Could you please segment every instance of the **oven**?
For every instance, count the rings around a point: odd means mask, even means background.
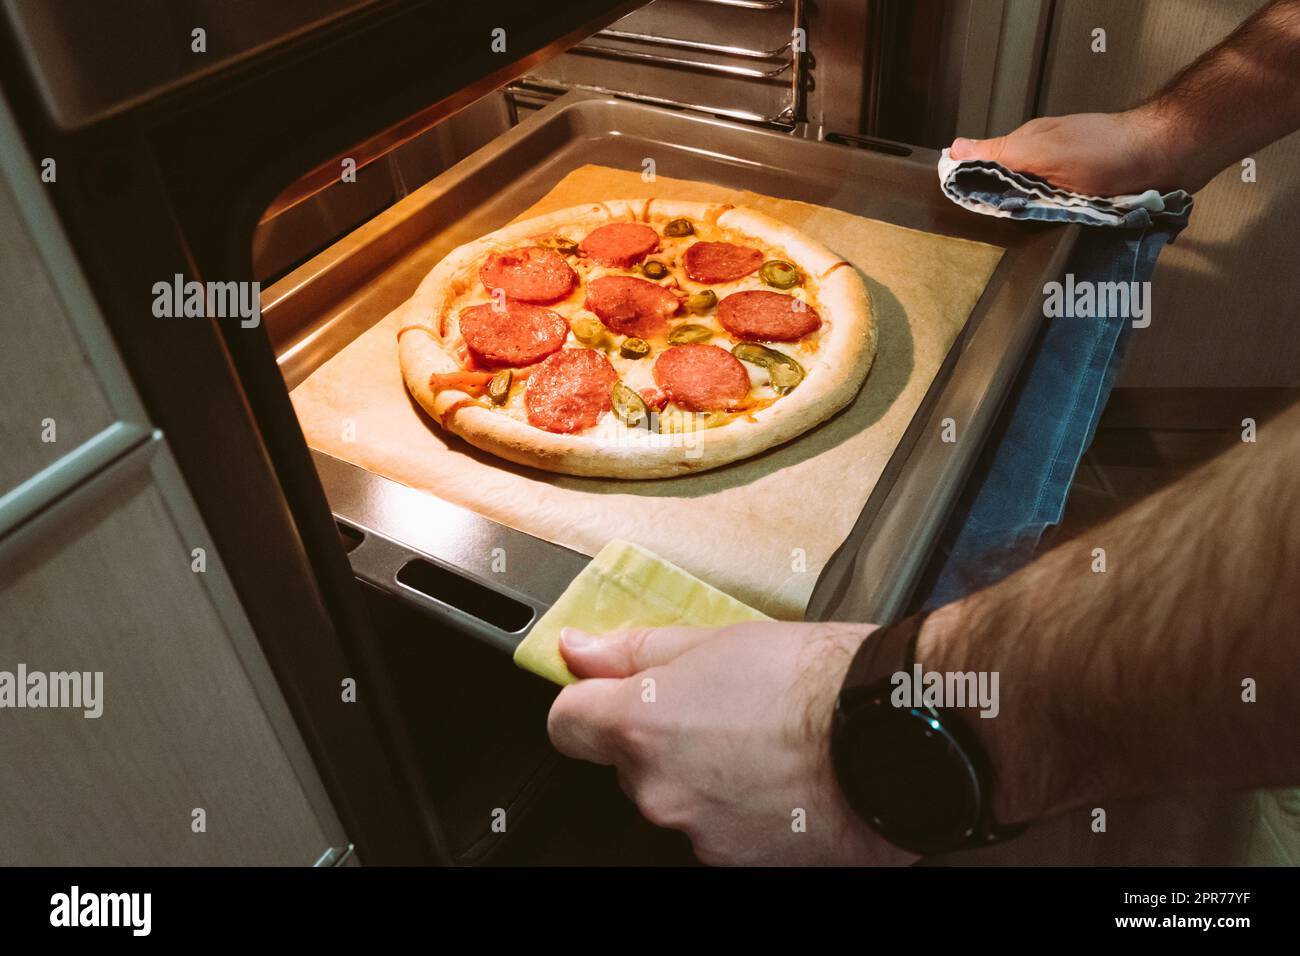
[[[938,76],[944,52],[927,14],[892,3],[839,0],[654,0],[650,3],[312,0],[289,6],[196,0],[142,8],[129,28],[94,4],[6,1],[2,75],[5,95],[32,157],[57,156],[63,186],[51,198],[151,419],[166,436],[347,833],[366,862],[678,862],[690,859],[685,840],[642,823],[606,771],[560,759],[545,739],[545,715],[555,689],[514,668],[508,656],[590,557],[308,446],[288,394],[405,299],[436,262],[458,244],[506,224],[583,163],[635,170],[650,143],[680,177],[817,204],[901,226],[996,245],[1004,255],[942,364],[848,536],[818,574],[805,617],[883,622],[901,614],[1042,319],[1034,294],[1058,272],[1075,239],[1072,228],[1027,227],[965,215],[938,194],[933,149],[888,140],[892,117],[935,111],[918,76]],[[155,319],[151,289],[170,277],[261,283],[261,324]],[[339,675],[354,675],[364,691],[350,707],[338,707]],[[898,69],[899,49],[918,51],[911,73]],[[489,567],[497,553],[512,555],[505,574]],[[944,441],[950,418],[969,439]],[[504,832],[492,824],[498,807],[511,822]],[[174,51],[157,57],[132,57],[141,48]]]

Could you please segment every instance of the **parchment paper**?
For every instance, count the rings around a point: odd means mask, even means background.
[[[789,620],[802,617],[821,568],[847,536],[945,356],[1000,260],[1001,248],[916,231],[822,207],[707,184],[662,178],[645,184],[639,173],[588,165],[572,172],[520,219],[597,199],[654,197],[729,202],[758,209],[808,233],[859,269],[866,279],[879,329],[879,346],[874,365],[858,398],[839,415],[790,443],[754,458],[698,475],[655,481],[626,481],[554,475],[505,462],[439,430],[407,395],[398,365],[396,317],[391,313],[329,360],[291,393],[307,442],[316,449],[470,509],[503,524],[592,556],[616,536],[642,545],[769,615]]]

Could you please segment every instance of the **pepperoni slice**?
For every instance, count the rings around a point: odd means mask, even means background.
[[[746,276],[758,269],[764,260],[763,253],[756,249],[723,242],[697,242],[687,249],[684,258],[685,269],[688,276],[698,282],[710,284],[737,280]]]
[[[670,291],[652,282],[634,277],[610,275],[592,280],[587,287],[586,308],[596,314],[607,327],[618,333],[645,338],[661,334],[666,328],[667,318],[678,311],[680,304],[678,298]]]
[[[734,336],[747,340],[787,342],[795,341],[818,329],[821,324],[820,317],[813,307],[790,295],[762,290],[754,290],[735,293],[722,299],[717,309],[717,318],[721,325]]]
[[[659,236],[652,227],[636,223],[611,223],[599,227],[581,241],[580,254],[608,267],[627,268],[642,260],[651,252],[658,248]]]
[[[744,366],[727,351],[717,346],[705,344],[689,344],[669,348],[657,358],[653,371],[655,382],[675,404],[688,409],[700,411],[734,408],[745,398],[750,388],[750,380]]]
[[[507,301],[505,310],[498,310],[492,302],[466,309],[460,313],[460,331],[473,357],[479,365],[490,367],[531,365],[562,348],[570,328],[564,317],[548,309],[524,303]]]
[[[536,247],[525,247],[502,252],[492,252],[479,270],[480,279],[489,292],[500,287],[508,299],[537,304],[549,304],[564,298],[570,293],[577,281],[577,276],[562,256],[553,250]]]
[[[611,389],[619,376],[603,353],[590,349],[563,349],[549,356],[529,375],[525,395],[525,405],[530,423],[549,432],[570,433],[584,430],[595,425],[603,413],[611,408]]]

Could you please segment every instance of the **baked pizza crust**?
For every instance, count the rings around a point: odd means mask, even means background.
[[[421,407],[443,427],[481,449],[517,463],[565,474],[633,479],[666,478],[703,471],[758,454],[794,438],[836,413],[853,399],[869,371],[876,352],[877,331],[866,286],[855,268],[803,233],[761,213],[729,205],[654,199],[597,202],[568,208],[510,225],[454,250],[428,274],[401,311],[398,334],[401,369],[408,388]],[[472,395],[450,387],[434,393],[429,384],[432,374],[460,371],[446,312],[459,296],[479,282],[478,266],[489,252],[511,248],[562,229],[585,232],[609,222],[645,222],[678,217],[714,223],[784,250],[790,261],[817,281],[816,307],[825,322],[813,360],[805,365],[805,379],[791,392],[749,416],[683,435],[665,435],[627,427],[606,415],[612,426],[575,434],[554,434],[477,403]]]

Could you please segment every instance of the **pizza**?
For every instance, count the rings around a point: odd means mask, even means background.
[[[509,461],[560,473],[633,479],[678,476],[724,465],[787,442],[842,409],[859,391],[875,356],[876,329],[865,284],[855,268],[803,233],[760,212],[725,204],[638,199],[593,202],[515,223],[453,250],[425,277],[399,319],[398,346],[402,375],[413,398],[442,429]]]

